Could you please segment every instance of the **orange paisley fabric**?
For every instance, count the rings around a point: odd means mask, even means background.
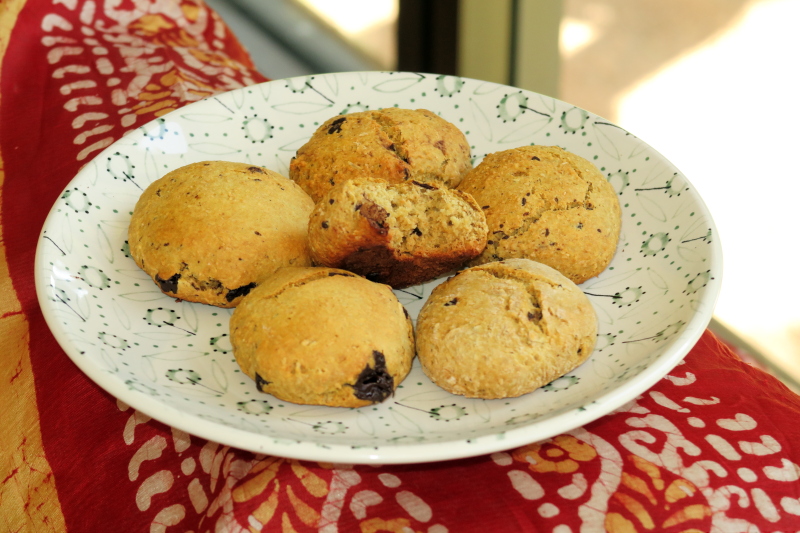
[[[439,463],[380,466],[325,464],[255,454],[210,442],[159,423],[108,395],[78,370],[49,333],[34,292],[33,263],[38,234],[50,207],[80,168],[125,133],[186,104],[214,94],[266,80],[220,17],[200,0],[2,0],[0,8],[0,402],[0,531],[63,532],[141,531],[146,532],[359,532],[363,533],[530,532],[577,533],[800,531],[800,398],[769,375],[743,362],[707,331],[682,363],[646,393],[597,421],[548,440],[485,456]]]

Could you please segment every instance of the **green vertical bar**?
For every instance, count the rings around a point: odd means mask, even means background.
[[[513,78],[513,85],[554,97],[558,97],[559,91],[560,59],[559,42],[562,13],[562,0],[514,0],[517,4],[516,9],[514,37],[515,35]]]
[[[512,16],[512,0],[460,0],[458,22],[458,46],[457,73],[462,76],[505,84],[510,83]]]

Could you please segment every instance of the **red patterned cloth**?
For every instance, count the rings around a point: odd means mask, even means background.
[[[712,532],[797,531],[800,527],[800,453],[800,399],[772,377],[744,363],[707,331],[681,365],[642,396],[596,422],[549,440],[489,456],[440,463],[394,466],[354,466],[314,463],[253,454],[199,439],[161,424],[116,401],[81,373],[62,351],[47,328],[35,296],[33,265],[38,235],[50,207],[81,166],[129,130],[182,105],[208,95],[265,80],[218,16],[198,0],[4,0],[0,5],[0,169],[0,401],[5,408],[0,416],[0,531],[59,531],[242,532],[246,531],[399,532]]]

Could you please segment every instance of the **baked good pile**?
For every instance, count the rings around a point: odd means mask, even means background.
[[[453,394],[486,399],[515,397],[533,391],[581,365],[593,351],[597,332],[596,311],[577,285],[605,271],[616,253],[622,214],[615,191],[596,167],[577,155],[554,146],[522,146],[490,154],[474,167],[467,138],[456,126],[428,110],[389,108],[332,117],[318,128],[292,159],[288,178],[261,166],[223,161],[202,161],[173,170],[148,186],[134,207],[128,235],[131,256],[165,294],[183,300],[232,309],[230,336],[236,362],[261,391],[292,403],[357,408],[383,401],[392,394],[409,373],[415,356],[431,381]],[[447,276],[452,276],[436,286],[421,310],[415,326],[393,291]]]

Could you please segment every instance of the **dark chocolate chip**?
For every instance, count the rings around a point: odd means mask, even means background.
[[[341,132],[341,128],[343,123],[346,121],[346,117],[341,117],[332,122],[328,130],[328,134],[338,133]]]
[[[543,315],[542,314],[541,310],[538,309],[534,311],[536,312],[528,312],[527,316],[529,321],[537,321],[541,320]]]
[[[335,203],[335,200],[334,199],[330,199],[329,201],[329,205],[330,203],[331,205]]]
[[[254,166],[252,166],[247,169],[250,173],[256,173],[265,174],[265,170],[260,167]]]
[[[388,230],[385,223],[390,213],[375,203],[369,202],[360,206],[358,210],[361,215],[366,218],[370,225],[382,235],[386,234]]]
[[[177,292],[178,286],[178,281],[181,276],[179,273],[177,273],[167,279],[163,279],[156,275],[156,281],[160,287],[163,292],[170,292],[174,293]]]
[[[482,209],[489,209],[490,206],[488,205],[484,205],[486,206],[482,206]]]
[[[355,396],[359,399],[369,401],[375,403],[382,402],[393,393],[394,387],[394,383],[393,376],[389,373],[387,368],[384,354],[378,350],[373,350],[374,367],[367,364],[358,377],[353,387]]]
[[[437,189],[437,187],[427,184],[423,183],[413,180],[412,183],[418,186],[426,189],[433,190]]]
[[[395,144],[393,143],[386,148],[391,151],[396,151]]]
[[[259,236],[263,235],[258,231],[254,231],[255,234]]]
[[[545,231],[545,236],[549,236],[550,233],[549,228],[546,228]]]
[[[541,161],[541,160],[538,156],[534,156],[530,159],[537,161]]]
[[[521,200],[521,205],[524,206],[526,205],[527,201],[525,197],[524,196]]]
[[[329,227],[329,225],[327,221],[323,221],[321,224],[321,227],[324,229],[328,229]]]
[[[415,227],[413,231],[410,233],[417,235],[417,236],[421,236],[424,234],[420,231],[418,227]]]
[[[255,379],[257,388],[260,392],[265,392],[264,387],[265,387],[271,383],[263,378],[260,374],[256,373],[255,375]]]
[[[247,295],[257,285],[254,281],[248,284],[234,289],[229,290],[226,295],[226,301],[231,302],[238,297]]]
[[[449,306],[456,305],[458,301],[458,299],[459,298],[455,297],[453,299],[445,303],[444,306]]]

